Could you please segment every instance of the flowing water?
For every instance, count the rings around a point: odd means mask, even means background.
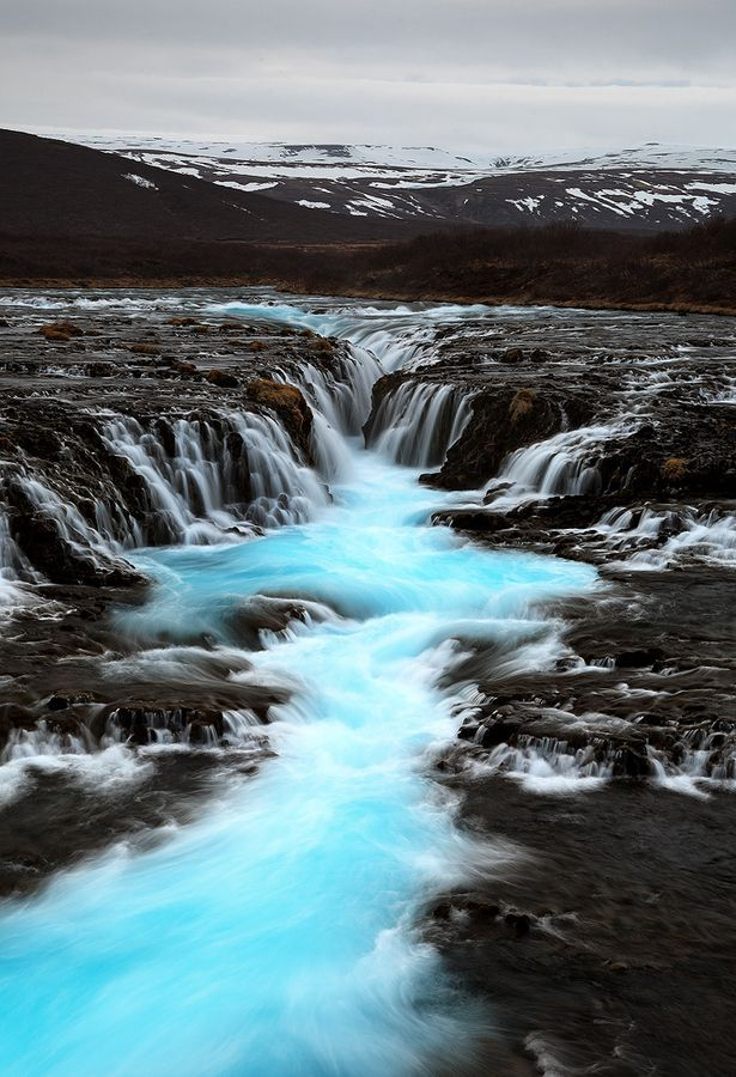
[[[288,686],[290,701],[273,710],[268,734],[276,755],[243,785],[230,782],[198,823],[173,832],[165,843],[143,854],[125,846],[56,880],[39,898],[6,906],[0,920],[0,1038],[3,1075],[82,1077],[204,1075],[385,1077],[456,1070],[490,1021],[447,983],[437,956],[415,927],[431,897],[472,880],[473,873],[506,870],[515,850],[493,842],[482,843],[454,827],[452,802],[427,775],[433,750],[455,734],[452,707],[467,686],[444,687],[469,640],[496,648],[505,664],[545,665],[562,653],[556,626],[538,613],[539,602],[594,586],[593,569],[536,556],[482,550],[427,520],[449,497],[418,485],[418,470],[399,466],[379,451],[365,451],[336,431],[336,416],[324,416],[348,463],[346,482],[331,485],[333,503],[320,502],[310,521],[290,523],[248,542],[139,551],[134,559],[158,581],[146,606],[120,613],[120,631],[142,639],[186,640],[206,631],[216,646],[233,647],[233,613],[254,595],[304,600],[307,613],[283,633],[263,635],[264,649],[250,656],[253,668],[234,675]]]

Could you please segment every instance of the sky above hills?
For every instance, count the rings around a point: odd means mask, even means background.
[[[247,0],[28,0],[5,7],[0,45],[0,126],[32,129],[118,130],[255,140],[429,144],[476,152],[517,152],[579,146],[618,146],[650,140],[707,145],[736,145],[736,2],[729,0],[583,0],[272,0],[257,4]]]

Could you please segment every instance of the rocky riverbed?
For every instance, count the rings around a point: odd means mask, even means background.
[[[434,780],[459,802],[459,818],[470,833],[501,839],[516,851],[505,871],[431,898],[423,928],[463,988],[490,1001],[497,1029],[481,1051],[475,1073],[725,1075],[733,1068],[727,1009],[736,939],[730,916],[733,792],[736,781],[736,323],[727,318],[498,308],[361,308],[327,299],[285,308],[281,297],[252,295],[231,312],[229,292],[44,294],[19,290],[4,297],[0,315],[0,543],[2,550],[0,765],[0,887],[6,896],[32,892],[55,871],[123,840],[145,847],[195,818],[219,794],[268,765],[270,714],[289,697],[282,681],[254,673],[252,655],[291,626],[323,615],[308,595],[271,594],[230,607],[220,638],[196,620],[131,632],[124,617],[149,597],[149,583],[134,549],[244,542],[283,525],[308,521],[329,506],[341,471],[336,435],[363,438],[387,459],[423,470],[422,482],[443,504],[431,517],[484,547],[552,555],[595,566],[599,581],[591,594],[545,604],[560,643],[519,662],[519,642],[457,637],[457,655],[442,675],[441,688],[453,694],[457,737],[434,748],[426,764]]]

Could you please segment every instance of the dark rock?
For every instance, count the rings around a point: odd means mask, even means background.
[[[67,709],[70,705],[70,701],[68,697],[62,696],[52,696],[47,703],[47,708],[51,711],[59,711]]]
[[[238,378],[233,374],[227,371],[214,368],[208,371],[206,375],[206,381],[220,388],[237,388],[239,384]]]
[[[517,937],[522,937],[528,935],[530,931],[531,923],[530,917],[526,914],[508,913],[504,918],[505,923],[514,932]]]
[[[498,358],[501,363],[510,364],[518,364],[523,362],[525,357],[522,348],[517,347],[507,349],[498,355]]]
[[[615,663],[618,668],[637,668],[651,666],[665,658],[664,653],[658,648],[653,647],[644,649],[623,652],[616,656]]]

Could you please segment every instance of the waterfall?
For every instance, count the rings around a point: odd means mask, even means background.
[[[273,416],[250,413],[222,415],[215,420],[178,418],[163,437],[160,427],[144,428],[136,419],[123,415],[106,423],[102,437],[112,453],[125,458],[144,484],[156,519],[140,533],[125,537],[124,545],[137,545],[162,539],[150,530],[158,529],[164,541],[192,544],[216,541],[243,522],[269,527],[302,522],[330,501],[326,487],[303,461],[289,436]]]
[[[736,515],[713,508],[702,512],[690,506],[678,506],[675,510],[665,507],[658,508],[648,505],[638,515],[626,508],[613,508],[603,515],[595,529],[600,532],[609,548],[625,556],[627,567],[654,570],[666,569],[678,560],[690,558],[723,565],[736,563]]]
[[[370,411],[372,389],[375,381],[384,374],[380,362],[372,352],[356,346],[348,345],[347,355],[339,361],[337,377],[333,372],[316,368],[313,364],[305,364],[300,373],[299,386],[315,412],[319,412],[334,428],[345,436],[358,435]]]
[[[25,577],[27,566],[21,553],[11,533],[6,513],[0,505],[0,587],[4,581],[6,585]]]
[[[602,493],[602,479],[596,466],[590,462],[591,455],[599,443],[627,432],[619,425],[596,425],[563,431],[543,441],[517,450],[508,456],[491,488],[504,487],[504,493],[493,502],[501,508],[505,502],[515,503],[528,499],[567,495],[574,496],[596,495]]]
[[[443,463],[448,449],[460,436],[470,418],[470,403],[473,395],[463,388],[428,382],[405,382],[384,397],[371,421],[367,436],[368,446],[376,448],[396,463],[416,467],[437,467]]]
[[[101,529],[93,526],[86,520],[78,508],[70,499],[63,497],[54,489],[32,474],[19,476],[17,482],[33,511],[54,522],[58,537],[56,541],[71,552],[74,558],[83,561],[95,561],[109,566],[113,563],[124,545],[112,533],[114,518],[123,532],[131,534],[135,531],[134,522],[119,505],[112,507],[96,502],[96,513]]]
[[[12,535],[5,509],[0,504],[0,606],[14,603],[21,598],[21,591],[18,585],[20,581],[36,582],[38,577],[22,553]]]

